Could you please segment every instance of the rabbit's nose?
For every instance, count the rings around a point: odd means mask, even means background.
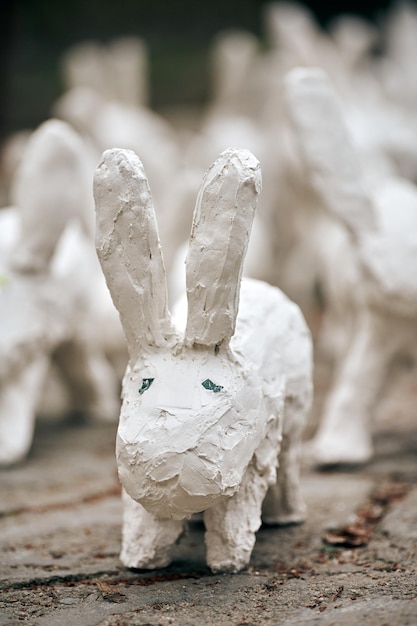
[[[178,417],[187,416],[190,414],[191,406],[169,406],[166,404],[156,407],[159,411],[159,418]]]

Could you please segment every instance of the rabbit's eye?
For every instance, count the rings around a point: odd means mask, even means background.
[[[210,379],[206,379],[201,383],[204,388],[215,393],[216,393],[220,392],[223,388],[223,386],[217,385],[212,381]]]
[[[141,388],[139,390],[139,394],[141,394],[142,395],[145,391],[149,389],[152,384],[154,380],[154,378],[144,378],[142,382]]]

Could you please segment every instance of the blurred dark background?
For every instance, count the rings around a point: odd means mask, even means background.
[[[102,43],[120,35],[138,35],[146,41],[150,56],[150,81],[151,103],[156,110],[172,106],[187,105],[198,106],[204,104],[209,95],[209,73],[208,52],[214,36],[220,30],[235,27],[244,28],[262,37],[262,9],[267,0],[214,0],[200,2],[191,0],[74,0],[62,2],[55,0],[0,0],[0,136],[22,128],[32,128],[49,116],[51,104],[63,90],[59,64],[62,53],[75,42],[94,39]],[[353,13],[365,17],[376,23],[394,3],[375,0],[349,1],[335,0],[331,2],[303,2],[314,13],[318,22],[324,27],[338,14]]]

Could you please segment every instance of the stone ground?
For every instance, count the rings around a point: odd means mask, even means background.
[[[210,626],[289,625],[358,626],[417,625],[417,367],[405,363],[395,369],[376,416],[375,433],[376,454],[374,460],[362,469],[320,472],[303,465],[303,487],[310,515],[304,525],[282,528],[261,528],[249,567],[238,575],[212,575],[205,565],[203,527],[193,521],[177,546],[173,564],[167,569],[148,572],[124,570],[119,561],[121,509],[114,454],[115,425],[39,421],[32,451],[26,464],[0,473],[0,626],[26,624],[37,626],[141,626],[174,624],[180,626],[206,624]],[[318,359],[316,370],[316,398],[310,430],[312,430],[330,380],[330,368]]]

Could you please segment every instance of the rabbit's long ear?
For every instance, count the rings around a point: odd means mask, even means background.
[[[133,151],[118,149],[106,150],[96,171],[94,181],[94,194],[96,206],[96,246],[99,259],[114,303],[119,313],[127,341],[131,359],[136,359],[145,345],[168,346],[176,338],[167,305],[167,291],[165,271],[149,185],[141,162]]]
[[[289,113],[314,187],[324,202],[327,209],[345,224],[355,239],[365,230],[372,229],[375,223],[374,209],[366,192],[360,169],[359,159],[347,129],[341,104],[325,72],[315,68],[295,68],[286,77],[286,95]]]
[[[239,303],[239,295],[243,263],[248,243],[258,196],[261,188],[261,175],[259,162],[249,151],[229,149],[224,151],[206,173],[199,194],[194,214],[189,250],[186,263],[186,270],[188,305],[188,317],[185,338],[185,343],[217,347],[224,343],[228,343],[234,332]]]
[[[13,181],[12,193],[14,202],[19,208],[19,214],[21,219],[20,236],[12,255],[11,263],[18,270],[24,272],[41,272],[47,270],[57,243],[68,221],[80,215],[80,207],[86,201],[92,203],[91,186],[85,185],[86,173],[83,169],[83,152],[85,148],[81,139],[69,125],[59,120],[51,119],[39,126],[31,135],[25,148],[24,154]]]

